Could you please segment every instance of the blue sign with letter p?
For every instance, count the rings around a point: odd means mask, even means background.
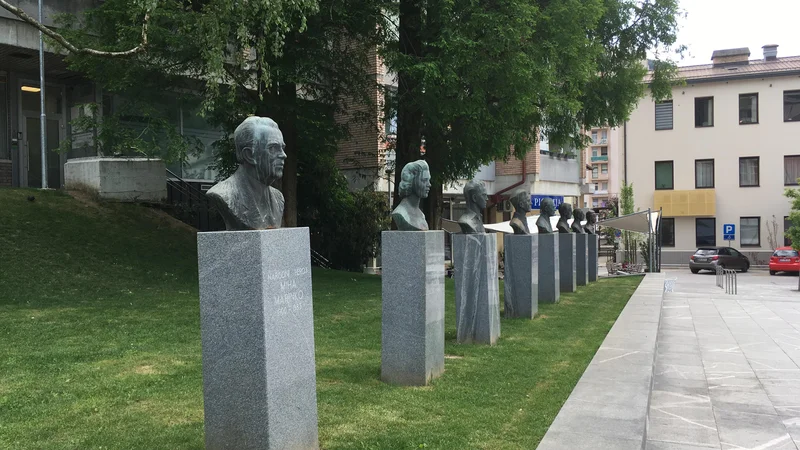
[[[735,240],[735,225],[733,224],[724,224],[723,227],[723,239],[727,241],[731,241]]]

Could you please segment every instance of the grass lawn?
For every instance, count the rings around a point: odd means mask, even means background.
[[[0,189],[0,449],[178,449],[203,447],[203,411],[196,250],[194,233],[146,208],[130,205],[97,205],[79,201],[59,192]],[[403,388],[380,383],[380,279],[374,276],[315,270],[313,278],[320,445],[327,449],[445,448],[528,449],[536,447],[641,278],[602,280],[574,294],[564,294],[559,305],[541,305],[537,320],[502,320],[500,343],[493,348],[455,344],[453,281],[447,279],[446,372],[431,387]]]

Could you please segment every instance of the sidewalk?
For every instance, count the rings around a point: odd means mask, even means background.
[[[616,323],[541,443],[539,449],[625,449],[678,450],[721,449],[796,450],[800,444],[800,293],[796,292],[797,277],[771,277],[765,274],[739,274],[739,295],[733,296],[716,287],[714,275],[693,275],[684,270],[647,276]],[[673,292],[656,294],[655,286],[666,278],[677,278]],[[648,305],[659,309],[655,325]],[[638,305],[639,312],[634,315],[628,307]],[[651,341],[646,331],[657,330]]]

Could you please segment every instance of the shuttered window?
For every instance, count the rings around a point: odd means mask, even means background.
[[[673,103],[671,99],[660,103],[656,103],[655,108],[655,130],[669,130],[673,129]]]

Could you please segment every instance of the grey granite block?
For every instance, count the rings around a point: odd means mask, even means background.
[[[589,235],[583,234],[575,234],[576,240],[576,270],[575,274],[577,286],[585,286],[589,283],[588,264],[588,247]]]
[[[560,292],[576,292],[576,238],[574,233],[558,233],[559,263],[559,268]]]
[[[598,272],[599,246],[599,236],[595,235],[587,235],[587,271],[588,281],[591,282],[597,281]]]
[[[317,449],[318,440],[311,269],[310,268],[309,228],[285,228],[268,230],[198,233],[198,251],[206,449]]]
[[[560,297],[560,274],[559,251],[559,234],[538,234],[537,239],[538,243],[537,250],[539,261],[538,267],[539,273],[539,282],[538,303],[557,303]]]
[[[510,318],[520,317],[533,318],[538,311],[538,279],[539,275],[538,264],[538,235],[516,235],[506,234],[504,238],[504,299],[505,317]]]
[[[382,325],[381,380],[394,384],[415,386],[426,385],[444,372],[444,231],[383,231],[382,236]]]
[[[480,233],[482,234],[457,234],[453,236],[453,251],[454,259],[457,342],[462,343],[479,343],[493,345],[497,342],[500,332],[498,279],[497,240],[496,234]]]

